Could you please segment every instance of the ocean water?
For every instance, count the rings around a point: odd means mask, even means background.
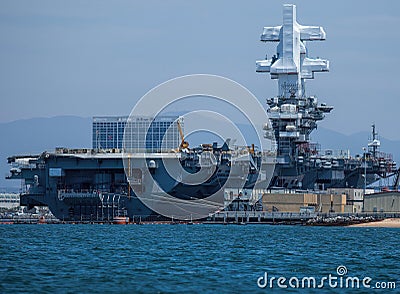
[[[294,285],[304,277],[315,277],[317,282],[330,274],[338,278],[337,267],[345,265],[347,273],[341,277],[371,277],[370,287],[374,287],[376,282],[396,282],[396,290],[386,289],[384,293],[395,293],[399,290],[400,256],[400,229],[373,228],[320,227],[257,225],[204,225],[197,225],[4,225],[0,225],[0,293],[238,293],[255,292],[259,293],[278,292],[330,292],[341,293],[350,288],[330,287],[326,280],[320,289],[308,289],[306,283],[303,289],[294,289],[287,283],[291,277]],[[285,277],[287,289],[279,288],[276,281],[261,289],[257,284],[263,285],[266,274],[268,282],[271,277]],[[357,293],[370,291],[361,285]]]

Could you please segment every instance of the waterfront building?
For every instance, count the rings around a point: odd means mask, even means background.
[[[334,195],[346,195],[346,205],[345,212],[354,213],[358,213],[363,212],[363,206],[364,196],[363,198],[364,193],[364,189],[348,188],[328,188],[327,192]],[[365,189],[365,194],[369,194],[374,193],[374,189]]]
[[[9,209],[14,208],[20,206],[20,195],[15,193],[0,193],[0,208],[5,209]]]
[[[370,213],[400,213],[400,191],[386,191],[388,192],[383,192],[368,194],[364,195],[364,211]]]
[[[269,212],[292,212],[296,213],[308,211],[311,212],[334,213],[341,213],[345,212],[346,202],[346,195],[344,194],[319,193],[309,192],[297,192],[294,190],[279,190],[275,191],[267,191],[262,196],[262,200],[263,210]]]
[[[124,131],[129,118],[129,125],[131,132],[127,139],[128,146],[133,147],[133,151],[138,152],[167,152],[180,146],[181,140],[177,122],[178,119],[183,130],[183,118],[176,116],[160,116],[155,118],[149,117],[138,117],[130,118],[126,116],[98,116],[93,118],[92,129],[92,148],[97,150],[106,149],[122,149],[123,145]]]

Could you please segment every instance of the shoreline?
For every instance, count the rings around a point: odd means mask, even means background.
[[[362,223],[349,225],[348,227],[363,227],[390,228],[400,228],[400,219],[396,218],[387,218],[389,219],[385,219],[376,221]]]
[[[191,221],[170,221],[166,220],[162,221],[142,221],[138,222],[125,220],[121,221],[117,220],[87,221],[63,221],[53,218],[14,218],[0,219],[0,224],[8,225],[13,224],[103,224],[126,225],[174,225],[179,224],[183,225],[202,224],[216,225],[214,224],[227,225],[293,225],[308,226],[359,227],[372,227],[395,228],[400,228],[400,218],[388,217],[390,218],[379,218],[370,216],[366,217],[348,216],[337,216],[333,217],[317,217],[309,219],[279,219],[279,218],[254,221],[254,220],[241,221],[235,220],[226,221],[220,220],[197,220],[193,222]]]

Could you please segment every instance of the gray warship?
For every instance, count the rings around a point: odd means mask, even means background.
[[[222,189],[229,179],[241,178],[234,186],[250,189],[256,184],[262,163],[262,153],[252,147],[229,147],[227,142],[221,146],[215,144],[204,144],[198,147],[188,150],[186,142],[182,140],[182,144],[177,152],[170,152],[148,153],[143,158],[143,153],[134,153],[125,159],[122,150],[110,149],[105,150],[56,148],[55,152],[44,152],[38,155],[18,156],[9,157],[8,162],[13,166],[7,179],[22,179],[24,186],[24,191],[20,196],[20,204],[29,208],[36,206],[48,206],[53,215],[63,221],[112,221],[121,217],[126,217],[132,220],[164,220],[168,219],[156,213],[143,204],[138,195],[142,196],[147,193],[155,193],[151,190],[153,180],[167,193],[177,200],[200,200],[218,192],[223,193]],[[213,171],[212,175],[199,185],[190,185],[179,181],[169,173],[166,167],[175,166],[174,162],[178,162],[188,174],[194,174],[203,168]],[[243,169],[247,169],[247,177],[243,179]],[[195,215],[187,215],[186,219],[193,218],[199,218]],[[224,208],[216,206],[215,210]]]
[[[144,205],[138,195],[149,189],[147,183],[149,179],[154,179],[168,194],[181,200],[196,199],[203,199],[221,189],[229,176],[241,176],[245,167],[247,175],[241,188],[252,189],[257,183],[257,189],[267,189],[280,188],[310,190],[326,189],[332,187],[348,187],[361,188],[373,182],[379,177],[391,176],[395,169],[395,164],[390,156],[385,155],[379,151],[380,143],[377,138],[374,125],[372,139],[362,157],[351,157],[348,152],[320,151],[318,145],[310,141],[310,133],[317,128],[317,123],[334,108],[323,103],[318,103],[316,96],[306,96],[305,79],[314,79],[314,72],[325,72],[329,70],[329,61],[317,58],[313,59],[308,56],[305,41],[325,40],[326,35],[322,27],[299,25],[296,20],[295,5],[284,5],[283,25],[274,27],[265,27],[261,37],[262,42],[278,42],[276,55],[256,62],[256,71],[262,73],[270,73],[272,79],[278,79],[278,96],[267,99],[270,121],[264,124],[265,139],[274,139],[276,143],[276,152],[273,164],[269,164],[262,151],[253,146],[235,147],[229,146],[228,142],[219,147],[215,144],[204,144],[197,148],[188,149],[182,135],[182,141],[177,152],[163,152],[147,154],[143,162],[141,154],[133,154],[128,159],[128,176],[121,149],[76,149],[58,148],[53,152],[45,152],[35,155],[10,156],[7,161],[11,166],[9,179],[22,179],[25,188],[20,197],[21,205],[30,207],[37,206],[48,206],[52,213],[61,220],[70,221],[110,221],[122,216],[132,219],[162,219],[159,215]],[[204,166],[213,165],[214,171],[211,177],[200,185],[187,185],[169,176],[164,164],[167,160],[177,160],[186,172],[195,173]]]
[[[319,103],[316,96],[307,96],[305,88],[305,80],[314,78],[314,72],[329,72],[329,61],[318,58],[309,58],[307,50],[306,41],[322,41],[326,39],[326,34],[323,28],[319,26],[306,26],[298,24],[296,20],[296,5],[284,5],[283,12],[283,26],[265,27],[261,35],[261,42],[278,42],[276,54],[271,59],[267,58],[256,62],[256,73],[270,73],[272,79],[278,79],[278,96],[267,99],[269,117],[272,123],[266,124],[264,128],[267,137],[275,137],[277,144],[277,154],[275,170],[269,187],[280,187],[292,189],[320,189],[346,187],[361,188],[374,182],[379,178],[392,175],[396,170],[396,165],[391,155],[379,151],[380,145],[374,125],[372,127],[372,137],[362,156],[351,157],[348,151],[342,150],[337,151],[329,150],[321,152],[319,144],[311,142],[310,135],[317,127],[317,122],[323,120],[326,114],[331,112],[333,108],[325,103]]]

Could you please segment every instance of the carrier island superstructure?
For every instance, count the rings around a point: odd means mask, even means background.
[[[323,28],[319,26],[306,26],[298,24],[296,20],[296,6],[286,4],[283,8],[283,26],[265,27],[261,35],[261,42],[277,42],[277,52],[269,59],[261,60],[256,62],[256,73],[270,73],[271,78],[278,81],[278,95],[267,100],[269,115],[272,125],[266,124],[264,128],[266,137],[275,136],[277,144],[277,160],[274,175],[269,187],[279,187],[299,189],[323,189],[331,187],[348,187],[359,188],[374,182],[378,176],[385,177],[395,170],[395,164],[390,156],[379,152],[380,143],[377,139],[374,124],[372,139],[362,157],[352,158],[347,150],[337,152],[330,150],[321,153],[317,144],[310,142],[310,135],[317,127],[317,122],[324,119],[325,114],[330,113],[333,107],[323,103],[319,103],[316,97],[307,95],[305,87],[305,80],[314,78],[314,72],[329,72],[329,60],[309,57],[306,45],[306,41],[322,41],[326,39],[326,34]]]

